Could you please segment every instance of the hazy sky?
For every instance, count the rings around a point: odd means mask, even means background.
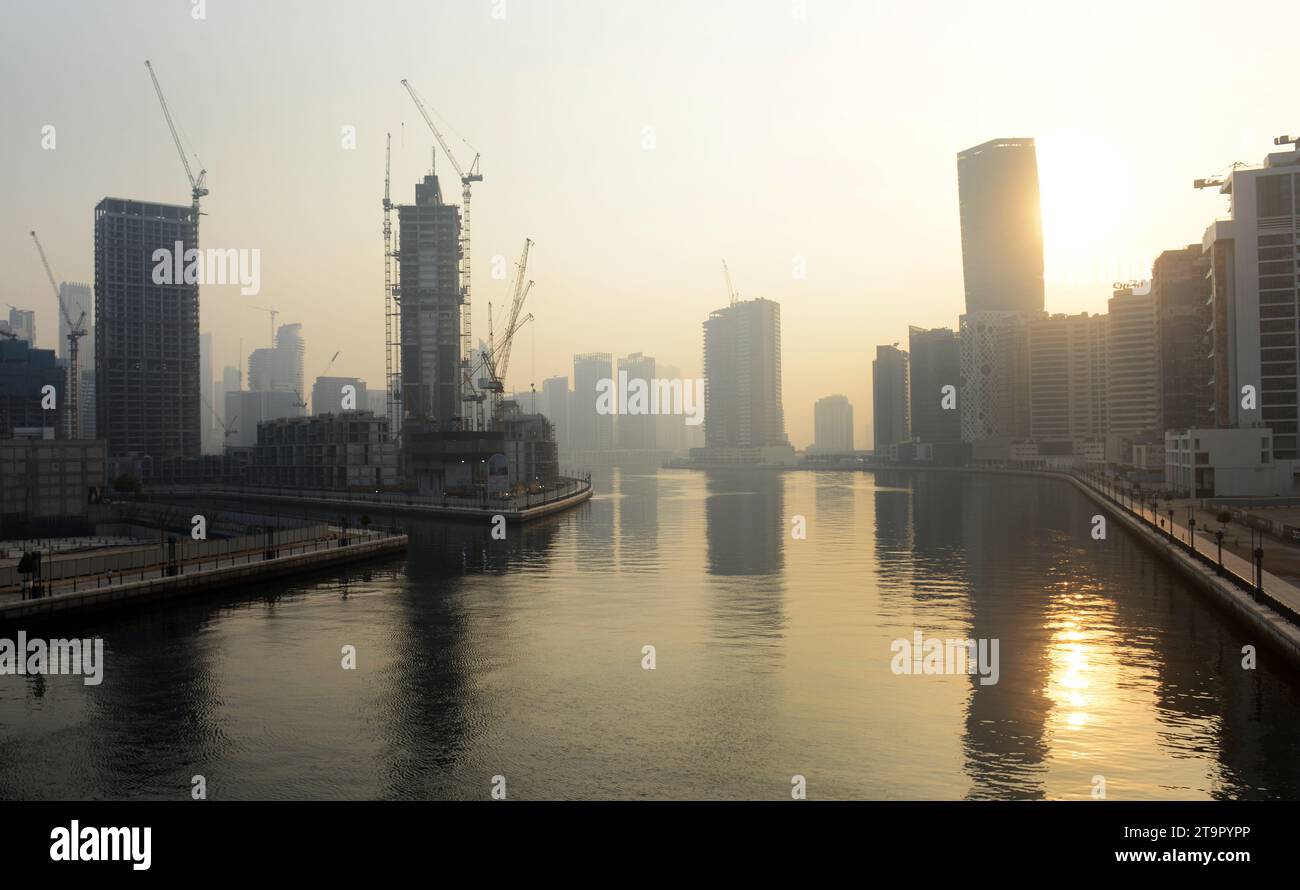
[[[1226,212],[1226,198],[1190,184],[1238,160],[1257,164],[1278,134],[1299,131],[1300,11],[1287,3],[988,3],[546,0],[207,1],[204,21],[191,17],[192,0],[7,0],[0,40],[1,302],[37,308],[39,345],[54,347],[58,312],[27,231],[37,228],[59,280],[93,280],[93,206],[105,195],[188,204],[190,192],[142,61],[151,59],[191,147],[209,171],[203,246],[261,249],[262,293],[246,298],[234,286],[202,288],[202,329],[215,334],[216,371],[269,340],[267,305],[304,324],[309,381],[342,349],[332,373],[383,381],[381,190],[385,131],[394,132],[393,200],[410,202],[434,141],[399,82],[408,77],[435,111],[483,154],[474,203],[475,334],[486,336],[486,304],[506,302],[509,282],[490,279],[493,255],[516,258],[526,235],[536,241],[530,264],[532,325],[516,340],[508,389],[571,371],[575,351],[647,352],[693,376],[701,369],[701,322],[727,300],[720,261],[727,259],[740,295],[781,302],[786,426],[797,447],[811,443],[814,399],[839,391],[854,403],[859,437],[870,427],[870,364],[875,344],[906,340],[907,325],[954,326],[963,307],[955,154],[999,136],[1033,136],[1038,144],[1046,251],[1047,307],[1056,312],[1104,311],[1112,280],[1145,277],[1158,251],[1199,241],[1209,220]],[[460,200],[452,170],[440,157],[445,193]],[[57,149],[41,149],[41,128],[57,127]],[[341,148],[341,127],[357,127],[357,149]],[[791,275],[800,256],[808,276]]]

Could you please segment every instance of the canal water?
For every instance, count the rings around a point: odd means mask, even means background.
[[[1109,799],[1300,798],[1300,681],[1275,652],[1186,585],[1114,525],[1106,541],[1091,539],[1092,504],[1058,480],[958,474],[799,472],[760,474],[659,470],[598,475],[591,503],[492,540],[488,528],[417,520],[408,556],[156,611],[96,620],[78,635],[104,638],[106,667],[99,687],[72,677],[0,677],[0,798],[187,798],[194,775],[204,776],[209,799],[487,798],[500,775],[510,798],[790,798],[793,776],[805,776],[808,798],[933,799],[1087,799],[1102,785]],[[921,638],[998,640],[997,683],[969,674],[895,673],[894,642]],[[343,646],[356,647],[356,670],[341,668]],[[1255,669],[1241,666],[1246,645],[1259,646]]]

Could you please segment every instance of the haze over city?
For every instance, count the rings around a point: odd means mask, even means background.
[[[518,340],[507,388],[523,390],[549,376],[571,374],[575,352],[646,352],[692,376],[701,373],[701,321],[728,301],[720,263],[726,259],[741,298],[764,297],[781,302],[785,419],[793,445],[811,443],[813,401],[839,391],[859,408],[856,434],[869,443],[873,344],[907,340],[907,324],[954,327],[963,303],[955,154],[998,135],[1034,137],[1041,185],[1047,310],[1103,312],[1114,281],[1148,277],[1157,253],[1199,241],[1207,220],[1227,211],[1224,197],[1190,184],[1237,161],[1256,163],[1274,135],[1294,129],[1295,10],[1258,3],[1235,7],[1232,15],[1271,23],[1251,32],[1252,53],[1223,61],[1222,7],[1205,3],[1097,4],[1065,11],[1040,4],[764,3],[392,2],[376,8],[344,2],[264,3],[210,0],[203,21],[177,2],[43,3],[12,8],[0,40],[3,113],[0,255],[6,274],[0,300],[38,310],[38,346],[55,347],[57,309],[26,231],[38,228],[59,280],[92,282],[92,207],[107,195],[185,204],[189,190],[142,63],[148,57],[165,81],[179,127],[208,172],[203,244],[262,250],[261,294],[246,298],[232,285],[202,287],[201,329],[214,335],[214,366],[240,365],[270,337],[264,305],[303,325],[309,377],[343,350],[332,372],[383,381],[381,197],[385,132],[393,132],[393,200],[410,202],[434,142],[398,81],[408,77],[436,112],[464,163],[481,151],[484,176],[474,201],[475,334],[485,336],[488,301],[500,312],[511,282],[491,278],[493,257],[513,263],[525,236],[537,241],[529,266],[535,322]],[[57,127],[57,149],[41,148],[45,125]],[[357,127],[355,151],[340,145],[344,126]]]

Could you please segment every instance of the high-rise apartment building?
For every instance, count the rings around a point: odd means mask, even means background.
[[[1060,314],[1033,319],[1028,325],[1028,368],[1030,435],[1039,442],[1054,440],[1103,439],[1107,432],[1107,316],[1075,315]]]
[[[956,332],[948,328],[927,329],[911,326],[909,330],[910,417],[912,438],[922,443],[956,443],[961,441],[960,414],[961,359],[960,338]]]
[[[248,376],[248,387],[250,391],[270,391],[289,392],[301,396],[305,394],[303,374],[304,368],[305,343],[302,336],[302,325],[298,323],[280,325],[273,348],[258,348],[249,355]]]
[[[848,454],[854,452],[854,428],[853,409],[847,398],[839,393],[818,399],[814,407],[814,450],[821,453],[840,454]]]
[[[626,388],[629,412],[623,413],[623,396],[618,401],[619,413],[616,423],[618,449],[637,450],[651,450],[656,448],[656,415],[649,413],[650,406],[648,400],[657,375],[655,358],[636,353],[618,360],[618,379],[620,392]],[[633,381],[643,381],[646,404],[633,406],[631,402],[631,393],[634,387],[639,391],[641,385]],[[642,408],[645,413],[631,413]]]
[[[959,397],[962,442],[972,443],[995,439],[1029,438],[1030,432],[1028,327],[1041,313],[993,312],[975,312],[960,317],[960,341],[962,380]]]
[[[1145,292],[1126,286],[1115,290],[1108,304],[1107,393],[1108,431],[1112,434],[1162,439],[1160,412],[1161,401],[1156,306],[1150,290]]]
[[[1231,196],[1230,218],[1212,223],[1202,242],[1211,264],[1211,319],[1208,333],[1213,364],[1212,408],[1216,426],[1264,426],[1272,429],[1273,457],[1279,461],[1298,458],[1297,427],[1300,402],[1297,398],[1297,369],[1300,365],[1300,345],[1297,341],[1297,309],[1298,211],[1300,207],[1300,148],[1268,155],[1260,168],[1235,167],[1224,177],[1221,191]]]
[[[705,419],[706,441],[709,448],[778,448],[790,446],[785,430],[782,399],[780,305],[772,300],[756,299],[739,302],[711,313],[704,326]]]
[[[8,330],[15,335],[16,339],[27,341],[33,348],[37,347],[36,340],[35,311],[11,307],[8,318]]]
[[[461,412],[461,311],[463,292],[459,276],[461,223],[459,207],[444,203],[438,177],[430,172],[415,188],[415,204],[399,205],[401,313],[400,317],[403,417],[449,429],[457,425]]]
[[[564,455],[572,448],[570,418],[572,396],[569,387],[569,380],[567,376],[547,378],[543,381],[540,411],[553,425],[555,440],[559,454]]]
[[[572,448],[579,451],[608,451],[614,447],[614,420],[613,411],[617,409],[617,396],[613,371],[613,356],[607,352],[574,355],[574,388],[570,418],[572,429]],[[599,401],[603,386],[613,394],[608,406]]]
[[[1197,243],[1182,249],[1163,251],[1153,265],[1151,290],[1157,319],[1159,349],[1160,431],[1207,427],[1212,425],[1211,386],[1213,364],[1206,332],[1210,325],[1210,259]]]
[[[205,411],[200,397],[199,286],[185,283],[157,284],[152,280],[156,251],[188,250],[196,245],[196,220],[193,207],[104,198],[95,208],[95,313],[96,411],[98,436],[108,440],[109,458],[135,454],[159,459],[199,456],[201,449],[201,415]]]
[[[1044,309],[1043,248],[1039,187],[1035,145],[1032,138],[1006,138],[993,140],[958,153],[958,169],[962,251],[967,313],[986,311],[1036,312]]]
[[[872,363],[873,381],[873,446],[877,455],[885,454],[891,446],[911,442],[909,355],[894,345],[877,345],[876,356]]]

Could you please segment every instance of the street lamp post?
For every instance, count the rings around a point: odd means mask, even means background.
[[[1221,576],[1223,572],[1222,544],[1224,536],[1224,531],[1221,529],[1214,532],[1218,547],[1218,562],[1215,573]]]

